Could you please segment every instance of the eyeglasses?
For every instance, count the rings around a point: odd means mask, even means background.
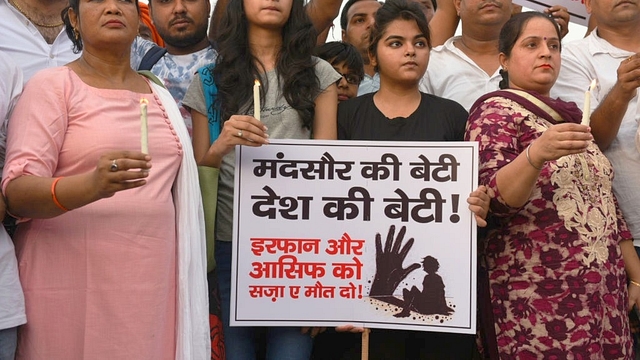
[[[342,77],[336,81],[336,84],[339,84],[343,77],[347,81],[348,84],[355,85],[359,85],[362,80],[358,75],[347,73],[348,74],[343,74],[339,72],[338,72]]]

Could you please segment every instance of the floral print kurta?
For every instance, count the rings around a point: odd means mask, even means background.
[[[497,342],[501,359],[632,359],[632,344],[626,308],[628,301],[625,272],[619,242],[631,238],[611,189],[613,170],[608,161],[593,142],[585,154],[565,156],[544,165],[529,201],[521,208],[510,208],[502,199],[496,184],[496,174],[500,168],[510,163],[550,126],[556,122],[550,117],[544,117],[505,97],[488,97],[471,111],[466,138],[479,143],[480,163],[480,183],[488,186],[492,198],[491,210],[499,225],[492,227],[483,246],[488,273]]]

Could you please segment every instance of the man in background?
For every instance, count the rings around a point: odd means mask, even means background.
[[[131,60],[132,68],[140,70],[149,70],[160,79],[171,94],[179,107],[190,134],[192,130],[192,126],[190,113],[181,106],[183,97],[197,70],[201,67],[215,61],[216,54],[207,37],[207,28],[209,20],[210,8],[209,0],[150,0],[149,4],[151,17],[158,33],[164,42],[167,49],[162,49],[150,41],[138,37],[132,45]]]

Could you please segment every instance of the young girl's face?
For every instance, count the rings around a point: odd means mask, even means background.
[[[413,85],[417,84],[423,76],[427,68],[429,57],[429,48],[427,39],[423,33],[419,29],[415,20],[410,20],[398,19],[389,23],[382,35],[376,47],[377,54],[371,56],[371,63],[378,68],[380,76],[397,83],[407,83]]]
[[[293,1],[301,1],[299,0],[280,0],[276,1],[272,0],[243,0],[244,10],[249,24],[260,27],[274,29],[281,29],[286,24],[291,12]]]
[[[332,62],[332,65],[336,71],[343,76],[336,82],[338,89],[338,100],[339,102],[347,100],[357,96],[359,85],[362,80],[358,75],[355,75],[353,71],[348,68],[346,61],[342,61],[342,62],[334,64]]]

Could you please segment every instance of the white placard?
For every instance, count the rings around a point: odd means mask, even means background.
[[[476,330],[476,224],[466,202],[467,197],[477,186],[478,149],[476,142],[390,142],[278,140],[261,147],[236,146],[236,158],[231,307],[231,326],[333,326],[349,324],[371,328],[408,329],[473,334]]]

